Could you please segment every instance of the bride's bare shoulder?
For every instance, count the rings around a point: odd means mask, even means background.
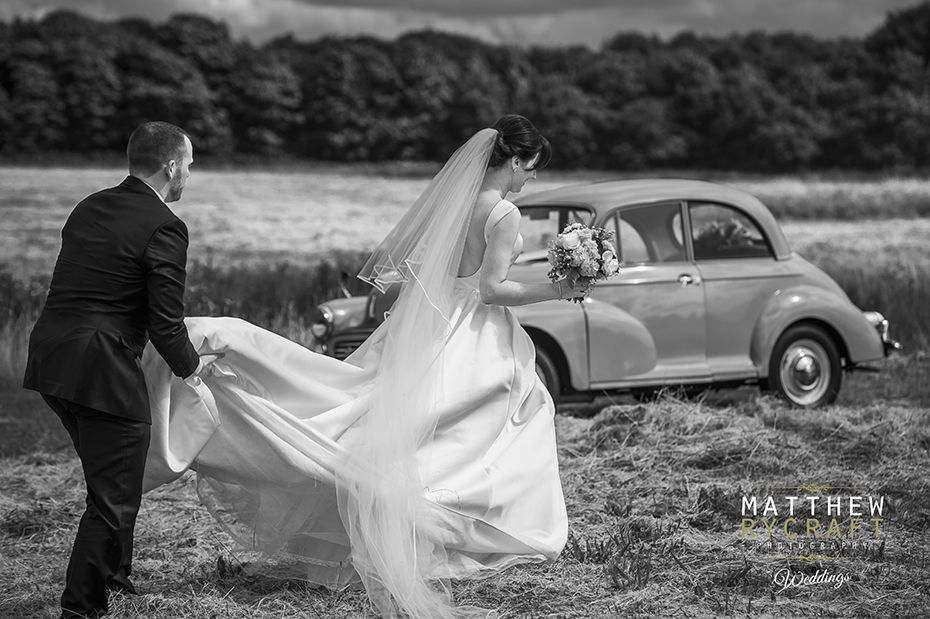
[[[472,222],[477,226],[480,222],[482,226],[483,223],[488,217],[499,199],[487,193],[483,193],[478,195],[475,205],[472,218]]]
[[[476,212],[480,212],[482,211],[486,213],[490,211],[496,204],[500,200],[499,196],[492,192],[482,192],[477,197],[475,208]]]

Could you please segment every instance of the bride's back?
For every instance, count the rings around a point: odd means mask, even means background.
[[[458,277],[467,277],[476,274],[481,266],[486,248],[486,240],[484,234],[485,227],[489,214],[500,200],[500,195],[493,191],[480,191],[476,201],[466,236],[462,257],[458,272]]]

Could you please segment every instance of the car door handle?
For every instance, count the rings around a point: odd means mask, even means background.
[[[684,287],[700,284],[700,279],[697,277],[693,277],[688,274],[681,274],[678,278],[679,283]]]

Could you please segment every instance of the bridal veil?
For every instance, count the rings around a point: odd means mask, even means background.
[[[451,298],[473,209],[498,133],[495,129],[482,129],[458,149],[373,254],[358,276],[383,291],[392,284],[402,286],[397,302],[381,328],[387,330],[367,413],[359,420],[335,473],[340,512],[351,541],[353,564],[382,615],[390,617],[402,612],[417,618],[444,618],[488,615],[487,611],[451,606],[447,592],[435,589],[428,581],[444,576],[445,549],[455,531],[443,510],[431,502],[418,472],[423,465],[423,446],[430,444],[436,425],[435,405],[444,395],[435,391],[442,382],[443,364],[436,362],[441,356],[452,315]]]
[[[190,337],[200,352],[223,352],[213,375],[194,387],[175,379],[151,345],[142,358],[153,412],[152,442],[146,472],[147,490],[176,478],[189,467],[196,469],[201,497],[221,523],[247,547],[269,552],[286,551],[301,563],[306,579],[338,590],[360,578],[381,616],[433,619],[488,617],[488,610],[454,606],[442,579],[496,572],[514,563],[555,558],[564,543],[567,525],[557,467],[551,401],[534,373],[532,342],[504,308],[485,306],[469,292],[470,311],[464,311],[462,282],[456,278],[472,213],[498,133],[484,128],[458,149],[372,256],[358,276],[384,291],[389,285],[401,285],[398,299],[382,326],[345,362],[311,352],[296,343],[234,318],[187,318]],[[458,490],[478,496],[478,509],[450,499]]]

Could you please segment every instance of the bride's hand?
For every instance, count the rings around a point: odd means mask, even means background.
[[[593,280],[581,278],[577,273],[573,272],[561,281],[564,293],[563,299],[570,299],[584,297],[593,285]]]

